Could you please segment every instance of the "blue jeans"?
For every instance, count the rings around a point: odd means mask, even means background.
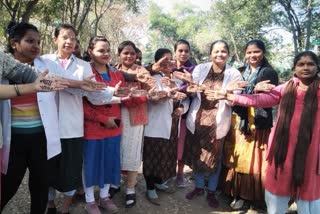
[[[218,183],[221,170],[221,160],[217,167],[216,171],[215,171],[209,175],[208,186],[208,190],[213,192],[216,191],[216,190]],[[204,188],[205,186],[205,174],[201,172],[194,172],[195,184],[196,188]]]
[[[288,203],[290,199],[290,197],[284,196],[280,196],[273,194],[266,190],[265,191],[265,199],[267,207],[268,214],[282,214],[287,212],[288,207]],[[296,200],[298,213],[305,214],[319,214],[320,212],[320,199],[318,199],[311,201],[298,200],[300,199]]]

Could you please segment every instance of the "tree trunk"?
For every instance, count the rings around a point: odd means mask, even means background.
[[[306,35],[305,50],[309,50],[310,48],[310,37],[311,33],[312,19],[312,0],[308,0],[307,9],[306,7],[307,12],[306,31]]]
[[[29,20],[34,8],[39,1],[40,0],[36,0],[32,1],[28,1],[26,5],[26,8],[23,14],[22,13],[22,17],[21,21],[24,22],[29,22]]]

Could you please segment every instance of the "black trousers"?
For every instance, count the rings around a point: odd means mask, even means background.
[[[144,175],[146,183],[147,189],[147,190],[151,190],[155,189],[155,183],[160,184],[164,183],[163,182],[161,179],[153,176],[146,176]]]
[[[8,170],[6,175],[2,174],[2,187],[1,192],[2,196],[1,207],[1,211],[16,193],[24,177],[27,167],[29,170],[29,180],[28,184],[31,198],[31,203],[30,214],[41,214],[45,213],[48,197],[48,184],[47,161],[47,153],[45,132],[41,133],[31,134],[12,134],[10,150],[10,154],[8,166]]]

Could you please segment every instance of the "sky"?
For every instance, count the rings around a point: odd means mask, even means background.
[[[181,3],[186,4],[190,4],[191,7],[192,5],[199,8],[201,10],[209,10],[212,3],[211,2],[212,0],[176,0],[161,0],[159,1],[155,1],[155,3],[161,7],[165,11],[170,11],[175,4],[179,4]]]

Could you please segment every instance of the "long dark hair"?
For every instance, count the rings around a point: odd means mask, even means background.
[[[35,32],[39,33],[38,29],[33,25],[28,23],[22,22],[18,23],[14,22],[10,22],[7,27],[6,30],[6,32],[8,36],[8,43],[7,48],[9,53],[14,54],[14,50],[11,45],[11,41],[14,40],[14,41],[19,43],[29,30],[35,31]]]
[[[294,152],[292,174],[292,183],[295,189],[303,183],[307,152],[312,139],[312,137],[318,106],[318,101],[317,92],[319,89],[320,78],[316,74],[313,78],[311,83],[308,88],[304,100],[304,104],[299,127],[297,143]],[[284,91],[284,93],[280,103],[280,114],[278,126],[276,130],[275,137],[274,159],[275,163],[275,169],[276,171],[275,176],[277,179],[277,174],[278,168],[282,169],[287,156],[291,122],[295,107],[296,95],[296,90],[293,79],[290,79]],[[309,56],[316,64],[319,73],[319,60],[313,52],[309,51],[305,51],[296,55],[294,59],[294,69],[296,66],[298,61],[303,57]]]

